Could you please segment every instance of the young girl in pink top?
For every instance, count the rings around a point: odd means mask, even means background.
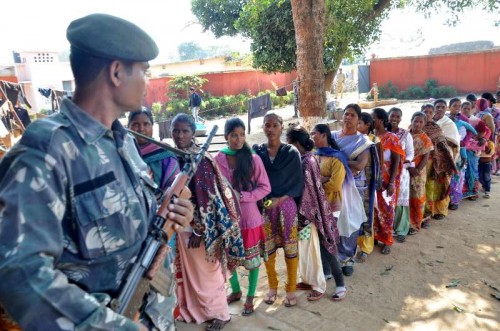
[[[245,124],[238,118],[231,118],[225,122],[224,133],[228,146],[222,149],[215,157],[217,163],[222,173],[229,181],[235,190],[239,192],[241,213],[240,224],[245,252],[245,267],[249,272],[249,287],[246,301],[242,315],[247,316],[254,312],[253,301],[255,293],[261,261],[261,255],[266,261],[265,243],[264,220],[256,204],[271,192],[271,188],[267,174],[260,157],[252,153],[250,148],[245,141]],[[230,303],[240,300],[242,293],[238,281],[237,272],[233,271],[230,281],[232,292],[226,300]]]

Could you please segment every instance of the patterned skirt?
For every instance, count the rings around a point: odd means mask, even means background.
[[[261,256],[266,262],[268,259],[268,255],[265,248],[266,237],[263,225],[257,227],[248,229],[241,229],[241,231],[245,253],[245,261],[244,266],[247,270],[251,270],[257,268],[261,265]]]
[[[263,215],[265,220],[264,227],[265,228],[266,242],[265,247],[269,255],[275,253],[278,248],[282,247],[284,250],[286,258],[294,258],[298,256],[298,225],[297,206],[293,198],[288,197],[281,205],[277,207],[265,210]]]

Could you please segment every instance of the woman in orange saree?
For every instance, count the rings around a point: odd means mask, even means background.
[[[426,197],[426,186],[427,174],[426,167],[430,152],[434,149],[431,139],[423,132],[423,128],[426,122],[426,115],[422,112],[415,112],[412,117],[411,131],[414,147],[414,157],[411,166],[408,170],[410,173],[410,227],[409,234],[411,235],[416,234],[421,227],[428,228],[428,221],[423,221]]]

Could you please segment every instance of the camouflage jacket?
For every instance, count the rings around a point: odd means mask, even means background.
[[[131,137],[117,120],[110,130],[84,112],[69,99],[64,99],[59,113],[31,124],[20,141],[0,162],[0,303],[13,318],[26,330],[138,330],[134,322],[116,314],[105,306],[116,292],[125,271],[138,253],[156,209],[156,201],[151,189],[156,186],[148,176],[146,165],[141,159]]]

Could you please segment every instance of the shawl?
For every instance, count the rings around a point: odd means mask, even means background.
[[[337,254],[337,244],[339,240],[339,235],[337,227],[337,221],[333,214],[327,201],[321,180],[321,176],[319,166],[317,161],[312,154],[312,152],[307,152],[302,157],[302,165],[304,173],[304,188],[301,200],[298,209],[299,214],[305,218],[304,225],[309,225],[312,221],[321,235],[321,242],[330,254]]]
[[[439,176],[456,173],[458,172],[454,161],[453,153],[440,126],[433,121],[428,121],[424,127],[423,130],[427,135],[434,143],[433,159],[432,164],[432,169],[435,176]]]
[[[200,225],[205,227],[204,237],[207,260],[213,262],[219,260],[223,269],[233,271],[236,267],[244,265],[245,257],[239,222],[239,208],[237,202],[238,200],[231,187],[210,155],[206,154],[200,163],[196,172],[189,184],[189,188],[192,193],[191,200],[195,206],[194,215],[192,223],[195,228]],[[186,151],[194,153],[199,153],[199,146],[194,144]],[[179,162],[183,163],[183,159]]]
[[[460,146],[460,138],[457,127],[453,120],[446,116],[443,116],[441,119],[436,122],[441,128],[447,140],[454,144],[456,146]]]
[[[179,171],[179,168],[175,153],[169,152],[151,143],[145,145],[139,146],[141,156],[150,169],[154,181],[162,190],[166,190],[170,185]]]
[[[340,131],[332,131],[332,137],[339,146],[342,152],[347,156],[349,160],[354,160],[360,154],[373,144],[367,136],[358,132],[353,135],[348,135],[342,136]]]
[[[271,186],[271,192],[268,196],[269,198],[287,196],[295,198],[299,198],[302,194],[304,183],[302,167],[300,154],[294,146],[287,144],[281,144],[273,161],[269,157],[266,143],[259,145],[254,145],[253,149],[261,158],[269,178]]]
[[[389,150],[392,152],[400,155],[400,161],[398,167],[398,176],[400,175],[406,154],[399,142],[397,135],[391,132],[386,132],[381,138],[381,144],[383,148],[385,155],[385,151]],[[385,164],[386,162],[391,163],[392,161],[392,157],[389,161],[381,160],[381,163],[384,163],[383,172],[382,174],[384,182],[385,181],[388,183],[390,177],[390,173],[391,169]],[[398,187],[395,188],[398,189]]]
[[[419,133],[413,134],[412,135],[414,146],[414,160],[430,152],[434,149],[432,142],[428,136],[423,132]]]
[[[324,156],[336,158],[342,162],[346,171],[346,175],[342,187],[342,200],[341,217],[338,224],[339,232],[341,236],[349,237],[351,234],[360,229],[361,224],[366,221],[366,217],[363,204],[363,201],[356,187],[353,175],[348,166],[347,159],[343,153],[330,147],[321,147],[316,150],[315,154],[319,156]],[[354,215],[358,215],[358,217],[346,217],[347,215],[351,216]],[[362,216],[358,211],[361,211]],[[356,205],[355,199],[358,203]],[[349,197],[353,197],[350,200]]]

